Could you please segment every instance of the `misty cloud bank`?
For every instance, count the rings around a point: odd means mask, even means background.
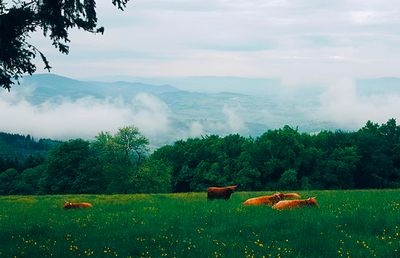
[[[184,138],[191,137],[196,137],[203,136],[209,134],[216,134],[223,135],[233,133],[237,133],[245,135],[249,135],[249,130],[245,124],[244,120],[241,116],[244,112],[239,107],[235,107],[227,105],[223,105],[222,112],[223,116],[221,121],[212,121],[205,119],[200,120],[191,122],[189,129],[189,134],[183,131]]]
[[[64,139],[80,137],[83,138],[92,138],[101,131],[114,131],[121,125],[127,124],[135,115],[130,108],[117,101],[105,100],[103,101],[91,98],[84,98],[73,101],[66,98],[56,102],[50,100],[39,105],[33,105],[26,100],[19,97],[17,93],[4,93],[1,94],[0,107],[3,111],[0,115],[0,119],[7,122],[1,123],[0,130],[3,131],[24,134],[29,134],[38,137],[42,137],[58,139]]]
[[[147,93],[138,93],[128,102],[122,98],[114,98],[98,99],[91,97],[75,99],[56,97],[36,105],[29,102],[28,98],[32,93],[32,88],[24,87],[8,92],[4,91],[0,92],[0,131],[25,135],[29,134],[37,138],[68,139],[76,138],[93,139],[100,131],[116,132],[118,128],[131,125],[138,127],[143,134],[148,137],[153,145],[158,146],[178,140],[212,134],[226,135],[232,133],[238,133],[245,136],[255,134],[249,124],[256,122],[265,125],[265,130],[278,127],[288,124],[292,126],[298,126],[289,120],[292,115],[300,113],[303,125],[308,122],[312,125],[313,121],[321,121],[333,124],[335,129],[355,130],[361,127],[369,120],[374,122],[383,123],[392,118],[398,119],[400,115],[400,94],[378,94],[362,96],[358,93],[355,83],[351,80],[343,80],[328,85],[323,92],[315,97],[316,106],[304,105],[304,100],[281,96],[275,100],[277,104],[288,107],[286,111],[274,110],[267,106],[256,109],[249,106],[245,107],[239,103],[222,104],[220,110],[211,110],[214,119],[206,117],[192,117],[183,121],[179,113],[174,113],[172,108],[157,96]],[[288,97],[290,93],[287,86],[283,91]],[[317,131],[322,129],[315,130],[311,127],[310,131]],[[280,117],[275,114],[281,112]],[[215,114],[219,114],[217,120]],[[299,91],[299,87],[294,90]]]
[[[25,135],[29,134],[38,138],[49,138],[63,140],[75,138],[92,139],[101,131],[116,132],[118,128],[130,125],[136,126],[151,142],[162,143],[174,141],[179,139],[217,133],[221,134],[242,133],[248,131],[243,120],[237,113],[235,107],[224,106],[222,112],[225,120],[217,121],[209,121],[205,119],[199,119],[187,124],[186,128],[175,128],[173,124],[174,117],[168,105],[155,95],[144,93],[135,94],[130,103],[124,102],[122,98],[97,99],[92,97],[86,97],[73,100],[69,98],[55,97],[37,105],[31,103],[26,99],[32,92],[32,88],[27,87],[9,92],[4,91],[0,93],[0,120],[4,122],[0,123],[0,131]]]
[[[400,94],[378,94],[367,96],[361,96],[358,94],[356,84],[351,80],[342,80],[328,86],[327,90],[323,92],[320,98],[320,102],[321,104],[317,111],[316,116],[320,119],[334,122],[336,124],[341,128],[348,129],[356,129],[362,127],[369,120],[379,123],[384,123],[391,118],[400,119]]]

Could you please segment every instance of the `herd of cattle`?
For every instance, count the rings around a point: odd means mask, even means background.
[[[273,209],[282,210],[295,208],[308,207],[318,207],[315,197],[305,199],[285,200],[291,198],[301,198],[300,194],[294,193],[289,193],[285,194],[279,192],[272,195],[266,196],[262,196],[251,198],[247,200],[242,204],[247,205],[267,205],[272,206]],[[240,185],[233,185],[235,186],[219,187],[209,187],[207,190],[207,196],[208,200],[221,199],[228,200],[232,194]]]
[[[247,200],[242,204],[247,205],[265,205],[272,206],[273,209],[282,210],[295,208],[308,207],[318,207],[315,197],[304,199],[284,200],[291,198],[301,198],[300,194],[294,193],[289,193],[285,194],[279,192],[272,195],[266,196],[262,196],[251,198]],[[239,187],[239,183],[238,185],[229,186],[225,187],[209,187],[207,190],[207,199],[210,200],[219,199],[223,199],[228,200],[232,194]],[[68,209],[87,208],[94,206],[90,203],[83,202],[81,203],[74,203],[65,201],[64,205],[64,209]]]

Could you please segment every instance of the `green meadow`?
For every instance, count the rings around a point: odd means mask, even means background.
[[[0,196],[0,257],[196,257],[400,257],[400,190],[374,190],[354,191],[299,191],[303,197],[316,196],[320,207],[281,211],[276,211],[267,206],[257,207],[245,207],[241,203],[248,198],[271,193],[273,192],[236,192],[229,201],[207,201],[206,193],[113,195],[67,195],[45,196]],[[63,201],[92,202],[94,208],[75,210],[63,210]]]

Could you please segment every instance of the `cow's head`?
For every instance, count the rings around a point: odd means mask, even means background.
[[[272,199],[273,203],[276,203],[280,201],[284,198],[284,194],[279,192],[275,193],[273,196],[272,194]]]
[[[67,209],[72,207],[72,203],[67,201],[64,201],[64,208]]]
[[[307,199],[306,198],[306,202],[308,206],[312,206],[319,207],[319,206],[316,200],[316,197],[311,197]]]

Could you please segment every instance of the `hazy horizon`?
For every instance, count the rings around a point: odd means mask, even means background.
[[[71,31],[70,54],[66,56],[57,52],[48,40],[39,33],[33,35],[32,39],[48,58],[53,68],[52,72],[74,78],[83,79],[99,76],[166,77],[213,76],[229,76],[251,78],[272,78],[280,80],[284,85],[323,84],[339,81],[381,77],[400,77],[400,51],[399,47],[400,9],[394,0],[384,2],[375,0],[330,1],[322,3],[313,0],[297,1],[278,0],[264,1],[211,0],[203,1],[157,0],[147,1],[140,0],[129,2],[126,10],[122,12],[113,7],[110,1],[97,1],[99,25],[106,27],[104,35],[95,35],[76,30]]]

